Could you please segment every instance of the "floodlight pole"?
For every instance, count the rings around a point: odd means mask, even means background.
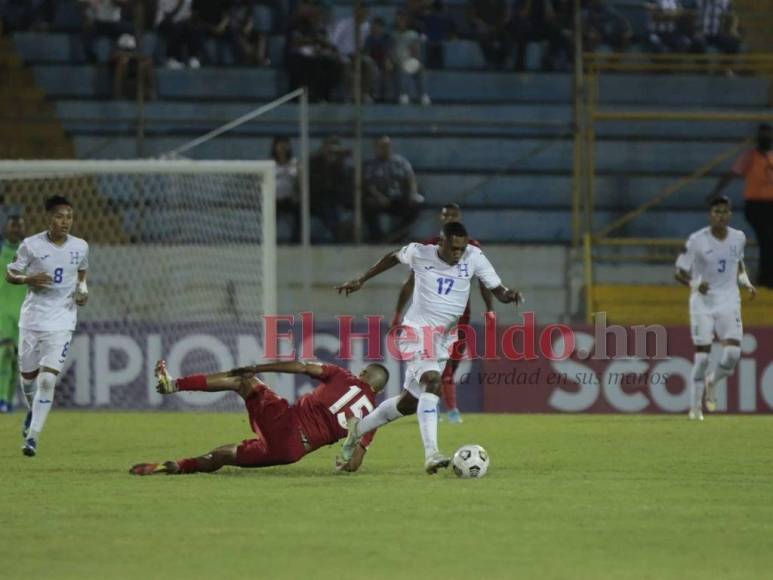
[[[305,304],[311,304],[311,273],[310,228],[311,224],[310,213],[310,196],[309,163],[310,152],[309,137],[309,109],[308,90],[304,88],[300,96],[299,114],[300,118],[300,148],[301,164],[300,169],[301,185],[301,240],[303,271],[303,292]]]
[[[356,0],[354,4],[354,39],[355,43],[353,84],[354,94],[354,142],[353,153],[354,175],[354,200],[353,240],[356,245],[362,242],[362,188],[363,184],[362,165],[362,61],[361,14],[362,0]]]

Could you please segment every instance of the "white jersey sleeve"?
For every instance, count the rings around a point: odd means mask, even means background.
[[[694,234],[688,238],[688,239],[682,251],[677,258],[675,266],[679,269],[689,273],[692,271],[695,260],[696,243]]]
[[[32,255],[27,244],[26,238],[20,245],[15,256],[14,261],[7,265],[7,271],[12,272],[26,273],[27,269],[29,268]]]
[[[482,251],[478,250],[474,255],[473,264],[474,267],[473,274],[490,290],[494,289],[502,285],[501,279],[490,262]]]
[[[409,266],[412,266],[419,250],[422,244],[416,243],[410,243],[399,250],[397,256],[399,261]]]

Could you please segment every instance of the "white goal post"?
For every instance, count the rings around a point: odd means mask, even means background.
[[[74,207],[75,219],[72,233],[90,244],[90,303],[79,311],[79,325],[66,371],[57,393],[58,404],[80,407],[98,406],[114,408],[176,408],[182,405],[157,396],[153,389],[152,368],[155,358],[168,357],[176,375],[185,372],[212,372],[230,364],[248,364],[262,353],[262,316],[277,314],[277,231],[275,197],[275,162],[271,161],[85,160],[0,161],[0,195],[3,201],[1,214],[20,213],[25,219],[28,236],[46,229],[44,199],[57,194],[68,198]],[[207,405],[201,397],[193,405]],[[221,403],[213,408],[232,408]]]

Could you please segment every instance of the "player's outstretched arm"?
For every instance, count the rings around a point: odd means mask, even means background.
[[[479,280],[479,285],[481,296],[485,304],[486,311],[490,312],[494,310],[493,298],[493,294],[491,290],[486,287],[482,280]]]
[[[399,294],[394,316],[391,322],[392,327],[399,325],[401,321],[404,310],[413,293],[415,282],[415,278],[413,270],[410,275],[406,280],[402,286]]]
[[[86,280],[87,276],[87,270],[79,270],[78,273],[78,282],[74,296],[75,303],[79,306],[83,306],[87,303],[89,296]]]
[[[523,303],[525,300],[522,294],[517,289],[509,289],[502,285],[492,289],[492,293],[501,303],[510,303],[514,302],[518,305]]]
[[[305,374],[316,379],[324,374],[322,364],[313,362],[291,361],[278,361],[236,368],[228,372],[229,376],[253,375],[259,373],[270,372],[300,374]]]
[[[383,257],[369,269],[366,273],[361,276],[336,287],[335,288],[339,293],[344,292],[347,296],[351,293],[355,292],[361,288],[366,281],[376,276],[393,267],[399,263],[397,255],[399,251],[393,251]]]

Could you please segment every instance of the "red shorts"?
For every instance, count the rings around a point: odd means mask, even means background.
[[[287,401],[279,396],[263,383],[259,382],[249,397],[244,401],[252,430],[257,434],[255,438],[245,440],[238,446],[236,456],[237,464],[242,467],[262,467],[295,463],[307,453],[303,443],[301,428],[294,409]]]

